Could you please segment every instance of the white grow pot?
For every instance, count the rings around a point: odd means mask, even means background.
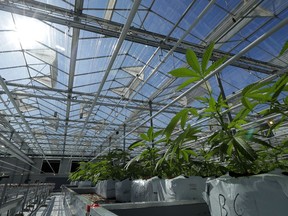
[[[202,199],[202,194],[205,190],[206,178],[204,178],[196,176],[192,176],[188,178],[181,176],[179,176],[172,179],[167,179],[166,182],[166,192],[165,199],[166,201],[193,200],[197,201],[204,202],[203,197]]]
[[[211,216],[269,216],[273,215],[282,216],[287,216],[288,208],[288,177],[283,175],[264,174],[258,175],[247,177],[234,178],[229,176],[223,176],[219,178],[207,181],[206,190],[204,194],[204,198],[210,209]]]
[[[99,182],[98,194],[105,198],[115,198],[115,183],[118,181],[110,179],[108,180],[104,180]]]
[[[159,197],[162,197],[162,189],[161,185],[163,185],[165,184],[165,180],[163,180],[157,177],[152,177],[152,178],[145,180],[140,179],[138,180],[134,180],[132,181],[131,190],[131,202],[141,202],[158,201],[163,200]]]
[[[120,202],[130,202],[131,200],[131,187],[132,181],[128,179],[126,179],[120,182],[116,182],[115,187],[115,192],[116,200]]]

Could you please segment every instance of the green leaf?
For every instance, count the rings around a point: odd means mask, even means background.
[[[216,69],[221,65],[224,63],[227,58],[225,57],[223,57],[219,59],[218,60],[211,64],[207,70],[205,70],[204,75],[205,76],[207,76],[210,72],[215,70]]]
[[[149,140],[145,140],[148,141],[152,141],[153,139],[153,127],[151,127],[149,128],[147,133],[148,137]]]
[[[166,138],[162,138],[164,139],[160,139],[154,142],[154,144],[162,143],[167,141]]]
[[[138,155],[130,160],[125,166],[125,169],[128,169],[131,164],[140,160],[141,159],[141,155],[142,154]]]
[[[279,78],[281,79],[278,79],[276,83],[274,84],[275,88],[274,94],[272,96],[272,100],[276,100],[277,98],[284,89],[287,84],[288,80],[288,76],[286,75],[283,76]]]
[[[181,153],[183,157],[184,160],[188,162],[189,161],[189,157],[188,153],[184,150],[182,150]]]
[[[201,70],[199,62],[197,57],[194,51],[190,49],[187,49],[186,54],[186,60],[189,65],[190,65],[193,70],[199,74],[201,74]]]
[[[173,70],[168,73],[175,77],[199,77],[199,74],[198,73],[187,68],[180,68]]]
[[[227,154],[231,157],[233,149],[234,145],[233,147],[233,140],[230,140],[228,143]]]
[[[252,136],[249,140],[258,144],[260,144],[267,147],[272,148],[274,147],[267,142],[263,140],[259,139],[254,136],[255,137]]]
[[[183,113],[183,114],[181,118],[181,128],[184,129],[188,118],[188,112],[187,112]]]
[[[257,157],[257,156],[254,150],[253,149],[243,138],[239,137],[234,137],[235,142],[233,143],[236,144],[237,149],[241,152],[242,155],[251,161],[254,161]]]
[[[252,104],[249,100],[248,98],[244,97],[242,97],[241,100],[242,103],[247,109],[252,110],[253,110],[253,109],[255,106],[255,104]]]
[[[221,139],[221,133],[217,132],[214,132],[212,136],[209,137],[207,141],[209,142],[207,143],[214,142],[216,141],[217,143],[219,140],[220,137]]]
[[[191,149],[185,149],[186,152],[190,155],[197,157],[198,156],[196,152]]]
[[[143,133],[142,133],[138,136],[141,136],[139,137],[146,141],[150,141],[149,137],[145,134]]]
[[[216,102],[214,98],[212,97],[210,97],[209,100],[209,106],[206,110],[205,108],[205,112],[216,112],[217,111],[216,106]]]
[[[248,94],[250,95],[254,95],[252,94],[255,93],[254,91],[256,90],[256,92],[258,91],[259,93],[259,89],[260,89],[265,86],[268,86],[271,82],[272,81],[268,81],[266,82],[258,83],[254,83],[247,86],[242,90],[242,95],[245,96]],[[267,90],[269,90],[268,88]]]
[[[287,97],[283,100],[286,106],[287,104],[288,106],[288,96],[285,96]]]
[[[198,112],[196,108],[188,108],[188,112],[192,115],[195,116],[199,116]]]
[[[271,98],[269,94],[257,93],[253,93],[245,96],[255,100],[264,102],[272,100],[271,99]]]
[[[252,110],[245,108],[247,107],[245,107],[241,109],[236,115],[233,120],[233,121],[244,120],[251,111]]]
[[[205,97],[195,97],[195,99],[204,103],[209,103],[209,98]]]
[[[185,110],[187,109],[184,109],[182,110],[175,115],[171,120],[165,129],[164,132],[166,135],[168,139],[169,139],[171,135],[177,124],[182,117],[183,113],[187,112]]]
[[[181,90],[192,83],[193,83],[200,80],[202,78],[198,77],[195,77],[191,78],[185,81],[180,85],[178,86],[177,90]]]
[[[206,160],[208,160],[213,156],[218,153],[219,149],[218,147],[216,148],[215,148],[210,151],[206,154],[204,156]]]
[[[281,50],[279,54],[279,56],[283,55],[284,53],[288,48],[288,41],[286,41]]]
[[[162,135],[164,130],[161,130],[154,132],[154,138],[153,136],[154,139],[161,135]]]
[[[202,62],[201,66],[203,74],[204,74],[204,71],[206,71],[207,66],[212,54],[214,48],[214,44],[216,43],[213,42],[212,41],[206,49],[202,57]]]
[[[133,150],[135,148],[146,146],[145,143],[142,142],[142,140],[139,140],[131,144],[128,148],[129,150]]]
[[[156,164],[155,169],[155,170],[159,170],[157,169],[162,165],[166,158],[165,157],[161,157],[163,158],[160,158]]]

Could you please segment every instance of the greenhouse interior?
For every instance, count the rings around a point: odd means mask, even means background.
[[[288,0],[112,0],[0,0],[0,92],[0,215],[81,215],[86,216],[129,215],[157,215],[224,216],[232,215],[259,216],[286,216],[288,211],[288,72]]]

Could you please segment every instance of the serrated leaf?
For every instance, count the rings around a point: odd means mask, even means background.
[[[285,76],[281,76],[274,85],[275,87],[274,94],[272,96],[272,100],[276,100],[277,98],[284,89],[287,84],[288,80],[288,79],[287,75],[283,75]]]
[[[193,83],[200,80],[202,78],[196,77],[192,77],[194,78],[191,78],[185,81],[180,85],[178,87],[176,90],[181,90],[186,87],[192,83]]]
[[[244,97],[242,97],[241,100],[242,103],[247,109],[252,110],[254,107],[254,105],[250,102],[248,98]]]
[[[141,159],[141,155],[142,154],[138,155],[130,160],[125,166],[125,167],[123,168],[128,169],[131,164],[140,160]]]
[[[242,108],[236,115],[233,120],[233,121],[244,120],[251,111],[251,110],[246,108]]]
[[[254,93],[250,93],[252,94],[246,94],[245,96],[252,99],[259,101],[264,101],[262,102],[269,101],[271,100],[271,96],[268,94]]]
[[[199,77],[199,74],[198,73],[187,68],[180,68],[173,70],[168,73],[175,77]]]
[[[281,50],[279,54],[279,56],[283,55],[284,53],[288,48],[288,41],[286,41]]]
[[[189,161],[189,157],[188,153],[184,150],[182,150],[181,153],[183,157],[184,160],[188,162]]]
[[[166,127],[164,131],[164,134],[165,132],[167,138],[169,139],[171,135],[177,124],[181,118],[183,114],[184,111],[185,113],[185,110],[186,109],[182,110],[179,112],[174,116]]]
[[[181,118],[181,128],[184,129],[188,118],[188,112],[187,112],[183,113],[183,114]]]
[[[247,86],[242,90],[242,95],[245,96],[247,95],[245,94],[253,94],[253,93],[256,89],[256,92],[260,90],[261,88],[270,84],[272,82],[270,81],[265,81],[267,82],[258,83],[254,83]]]
[[[269,144],[269,143],[265,141],[252,136],[250,139],[250,141],[254,142],[258,144],[260,144],[267,147],[272,148],[273,148],[273,146]]]
[[[234,146],[236,143],[237,148],[242,155],[251,161],[254,161],[257,157],[257,156],[254,150],[253,149],[243,138],[239,137],[234,137],[234,141],[235,139]]]
[[[201,74],[201,70],[199,62],[197,57],[194,51],[190,49],[187,49],[186,54],[186,60],[189,65],[190,65],[193,70],[199,74]]]
[[[206,154],[204,156],[206,160],[208,160],[213,156],[218,153],[219,149],[220,148],[215,148],[213,149]]]
[[[197,109],[193,108],[189,108],[188,110],[192,115],[197,116],[199,115]]]
[[[164,130],[160,130],[155,132],[154,133],[153,139],[154,137],[154,139],[163,134]]]
[[[209,99],[205,97],[195,97],[196,100],[201,101],[205,103],[208,103],[209,101]]]
[[[156,164],[155,169],[155,170],[159,170],[158,169],[162,164],[165,160],[165,157],[163,157],[159,159]]]
[[[227,154],[231,157],[233,150],[233,146],[234,148],[233,144],[233,140],[230,140],[227,145],[228,145],[227,150]]]
[[[139,140],[131,144],[128,148],[130,150],[134,150],[132,149],[136,148],[144,146],[147,146],[141,141],[143,140]]]
[[[164,139],[160,139],[154,142],[154,144],[162,143],[167,141],[166,138],[162,138]]]
[[[288,105],[288,97],[287,95],[283,101],[285,104],[286,105]]]
[[[146,141],[150,141],[149,137],[145,134],[143,133],[142,133],[138,136],[141,136],[139,137]]]
[[[202,60],[201,66],[202,70],[202,72],[206,71],[207,66],[212,54],[214,48],[214,44],[216,43],[213,42],[212,41],[206,49],[203,55]]]
[[[198,156],[196,152],[191,149],[185,149],[186,152],[190,155],[197,157]]]
[[[146,141],[152,141],[153,139],[153,127],[150,127],[147,132],[147,136],[149,140]]]
[[[210,72],[215,70],[224,63],[227,58],[225,57],[223,57],[219,59],[211,64],[207,70],[205,70],[204,75],[205,76],[207,76]]]
[[[220,136],[221,138],[221,133],[217,132],[214,132],[213,135],[208,138],[208,143],[211,142],[215,142],[216,140],[216,143],[219,139]]]

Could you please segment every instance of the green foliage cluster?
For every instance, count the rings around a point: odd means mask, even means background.
[[[115,149],[105,155],[99,156],[95,162],[81,162],[80,165],[76,171],[77,172],[70,173],[69,178],[72,181],[78,181],[89,180],[95,183],[98,181],[108,179],[126,179],[128,174],[124,168],[125,163],[129,158],[127,153],[120,149]]]
[[[136,149],[138,153],[134,158],[130,159],[129,153],[118,150],[112,151],[108,154],[99,158],[97,162],[82,163],[77,172],[70,174],[70,180],[88,179],[94,181],[111,178],[119,179],[130,178],[147,178],[156,175],[171,178],[182,174],[185,175],[218,176],[230,171],[243,175],[267,172],[277,168],[288,169],[288,162],[282,159],[288,152],[288,140],[276,146],[268,142],[267,138],[273,129],[280,127],[283,122],[287,120],[288,98],[287,94],[288,88],[288,74],[283,74],[273,80],[258,82],[247,86],[243,89],[241,98],[242,107],[235,116],[228,115],[232,108],[222,94],[215,96],[207,83],[207,77],[224,63],[227,58],[224,57],[214,62],[210,63],[211,56],[214,48],[213,42],[207,48],[199,60],[193,50],[187,50],[186,57],[189,68],[178,68],[169,72],[173,77],[187,79],[176,89],[181,90],[192,85],[199,85],[200,82],[205,84],[208,94],[203,97],[195,98],[203,105],[201,110],[192,107],[184,108],[173,117],[165,129],[156,131],[151,126],[147,132],[139,135],[139,140],[129,146],[130,154]],[[264,135],[261,127],[249,128],[245,126],[250,120],[249,115],[256,113],[263,118],[278,114],[278,119]],[[207,133],[207,129],[213,125],[204,125],[196,126],[189,123],[191,117],[204,122],[208,119],[218,128],[204,139],[200,138],[200,134]],[[259,107],[264,105],[268,108],[258,113]],[[288,48],[287,42],[280,53],[283,54]]]

